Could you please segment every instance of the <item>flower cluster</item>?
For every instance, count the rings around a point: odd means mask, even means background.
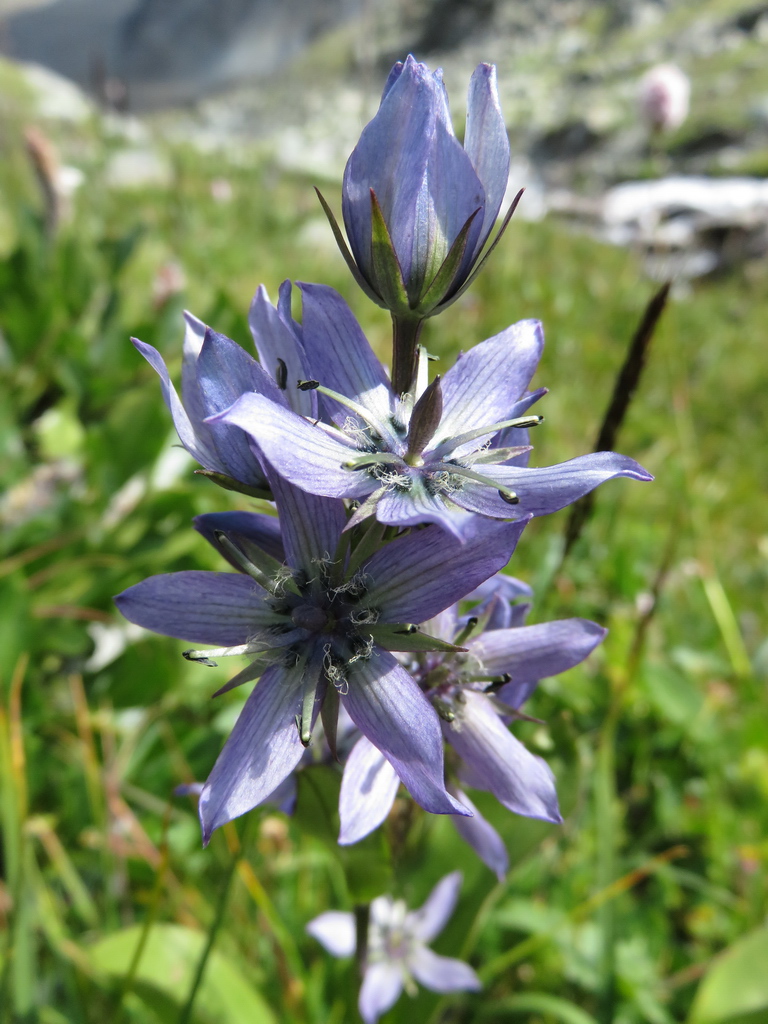
[[[193,524],[231,566],[230,572],[189,571],[151,577],[116,598],[123,616],[143,627],[196,644],[184,656],[206,666],[227,655],[246,655],[250,662],[220,692],[258,680],[200,795],[199,810],[205,843],[216,828],[267,800],[282,801],[309,744],[325,742],[330,757],[345,762],[340,796],[341,844],[355,843],[385,820],[400,784],[428,812],[452,815],[460,833],[500,877],[508,867],[503,842],[466,793],[467,787],[489,791],[512,812],[553,822],[561,821],[552,774],[544,761],[528,752],[510,730],[539,679],[564,671],[586,658],[605,631],[579,618],[525,626],[525,586],[502,574],[529,519],[557,511],[613,477],[651,478],[633,459],[611,452],[592,453],[552,467],[530,467],[530,432],[542,419],[530,410],[547,391],[530,386],[544,345],[541,323],[524,319],[472,348],[442,375],[429,379],[427,353],[417,344],[423,320],[442,312],[471,282],[493,245],[486,246],[506,190],[510,153],[491,66],[481,65],[471,79],[464,146],[454,135],[441,76],[410,58],[389,76],[379,111],[363,132],[344,174],[342,209],[348,240],[322,200],[355,279],[370,297],[390,311],[393,322],[392,376],[379,362],[343,297],[326,285],[301,283],[302,320],[294,319],[291,282],[283,283],[276,307],[259,287],[248,316],[257,357],[188,314],[179,394],[158,351],[139,341],[133,343],[156,371],[180,440],[210,479],[232,491],[270,501],[268,511],[235,511],[199,516]],[[371,958],[360,1001],[365,1020],[375,1020],[413,976],[432,988],[474,987],[477,979],[465,965],[446,967],[424,945],[439,929],[384,897],[372,906]],[[351,952],[350,922],[324,916],[311,927],[333,952]],[[391,946],[398,932],[397,968],[375,961],[374,948]],[[445,902],[454,905],[459,880],[447,877]]]

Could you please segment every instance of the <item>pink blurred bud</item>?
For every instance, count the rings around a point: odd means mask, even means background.
[[[641,80],[639,90],[639,107],[642,115],[653,131],[670,131],[679,127],[685,120],[689,109],[690,81],[681,69],[672,64],[660,64],[650,69]]]

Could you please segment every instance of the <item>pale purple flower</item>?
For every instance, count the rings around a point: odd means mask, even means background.
[[[506,190],[511,152],[498,100],[495,66],[480,63],[469,84],[467,122],[463,147],[454,134],[441,69],[434,72],[411,57],[394,65],[385,86],[379,111],[364,130],[346,165],[342,189],[343,217],[354,261],[350,266],[372,299],[398,315],[429,315],[443,308],[461,292],[495,223]],[[395,258],[386,259],[385,246]]]
[[[561,821],[553,775],[545,761],[529,752],[508,727],[542,678],[556,675],[582,662],[603,639],[606,631],[591,621],[573,618],[525,627],[509,596],[519,596],[524,585],[500,575],[484,584],[484,600],[467,616],[461,617],[455,604],[422,626],[427,633],[466,648],[463,652],[432,652],[399,656],[440,714],[443,734],[452,751],[447,763],[450,774],[449,791],[474,814],[472,818],[454,819],[458,830],[485,863],[501,877],[507,870],[508,860],[502,840],[463,791],[464,786],[490,791],[507,809],[524,816],[557,823]],[[340,844],[356,843],[384,820],[390,809],[398,787],[397,774],[363,736],[350,751],[342,782],[340,801]]]
[[[350,554],[346,512],[342,501],[308,495],[267,470],[281,520],[257,513],[231,512],[198,517],[195,525],[240,570],[239,574],[190,571],[152,577],[132,587],[115,599],[127,619],[159,633],[198,643],[219,645],[217,650],[185,652],[187,657],[204,663],[221,656],[240,653],[254,658],[223,690],[260,677],[206,783],[199,805],[205,841],[214,829],[264,801],[299,764],[318,712],[322,713],[326,736],[333,750],[339,699],[362,734],[388,759],[415,799],[434,813],[469,813],[445,790],[441,731],[438,717],[427,697],[390,651],[414,651],[446,646],[422,634],[413,623],[430,618],[492,575],[507,562],[526,523],[495,525],[479,520],[463,546],[442,530],[430,527],[395,539],[370,557],[357,548],[364,534],[357,530]]]
[[[405,903],[388,896],[380,896],[371,903],[367,947],[367,958],[359,998],[359,1010],[365,1024],[373,1024],[396,1002],[404,988],[411,994],[415,994],[415,981],[434,992],[480,991],[482,985],[475,971],[463,961],[435,954],[428,946],[444,928],[456,905],[462,880],[461,872],[456,871],[446,876],[435,886],[424,905],[417,911],[408,911]],[[356,942],[355,921],[351,913],[329,911],[312,920],[305,929],[335,957],[348,957],[354,955]]]
[[[547,514],[561,509],[605,481],[620,476],[649,481],[651,476],[632,459],[612,452],[595,452],[556,466],[527,469],[528,427],[541,419],[526,413],[546,389],[527,390],[543,349],[543,333],[539,321],[522,320],[463,354],[442,378],[427,386],[425,360],[423,378],[416,393],[397,394],[346,303],[331,287],[303,284],[303,351],[309,373],[321,385],[317,391],[328,422],[309,420],[263,394],[248,393],[217,419],[245,430],[277,472],[300,488],[319,495],[355,499],[362,503],[353,523],[373,513],[380,522],[401,527],[432,522],[461,538],[471,512],[498,520]]]
[[[209,422],[209,418],[228,409],[245,393],[258,393],[307,416],[316,414],[317,396],[296,389],[295,382],[306,376],[301,347],[301,329],[284,310],[290,305],[290,282],[285,282],[281,288],[277,310],[271,305],[264,287],[260,287],[252,303],[249,319],[260,363],[234,341],[214,331],[186,312],[180,398],[172,382],[163,358],[153,346],[133,338],[133,344],[160,376],[164,399],[170,411],[180,441],[206,472],[223,482],[236,483],[249,490],[266,491],[267,485],[260,461],[249,439],[241,429],[221,420]]]

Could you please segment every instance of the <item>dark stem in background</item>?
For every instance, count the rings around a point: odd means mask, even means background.
[[[418,364],[418,343],[424,320],[419,317],[403,317],[392,314],[393,332],[392,385],[395,395],[401,395],[410,391],[416,379]]]
[[[649,302],[634,335],[625,359],[616,380],[612,397],[602,422],[593,451],[614,451],[617,437],[642,374],[650,344],[660,317],[666,305],[671,285],[668,280],[654,295]],[[564,547],[560,568],[591,517],[594,505],[595,495],[594,490],[573,504],[564,535]]]
[[[370,904],[355,904],[354,911],[356,934],[356,947],[355,956],[359,975],[362,980],[364,974],[367,962],[368,948],[368,937],[370,917]]]
[[[230,862],[219,896],[214,919],[209,927],[207,941],[199,959],[191,987],[185,1004],[178,1019],[178,1024],[190,1024],[195,1000],[204,975],[207,964],[215,943],[219,929],[225,914],[231,885],[240,857],[239,849],[235,849],[232,853]]]

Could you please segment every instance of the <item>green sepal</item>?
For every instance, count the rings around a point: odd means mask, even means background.
[[[375,192],[371,188],[371,256],[373,276],[382,299],[388,308],[394,312],[407,313],[411,311],[401,269],[393,243]]]
[[[345,238],[332,210],[319,189],[315,185],[315,190],[324,212],[327,218],[339,250],[356,282],[368,297],[379,306],[385,309],[389,307],[374,290],[361,272],[348,246]]]
[[[448,253],[431,282],[423,293],[419,300],[417,308],[419,312],[426,316],[449,292],[454,283],[465,254],[469,232],[476,217],[481,212],[479,207],[469,217],[454,241]]]
[[[457,646],[446,641],[431,636],[407,624],[377,624],[364,628],[373,638],[376,644],[390,651],[417,653],[436,651],[446,653],[459,653],[466,652],[466,648]]]
[[[471,285],[483,268],[504,234],[515,211],[523,195],[524,189],[520,189],[516,195],[509,209],[495,238],[482,257],[475,265],[471,273],[459,288],[447,298],[432,309],[430,315],[441,312],[456,301]]]
[[[194,471],[196,475],[201,475],[224,489],[244,494],[256,498],[267,500],[272,500],[271,490],[263,489],[248,486],[227,475],[213,471],[204,469],[198,469]]]

